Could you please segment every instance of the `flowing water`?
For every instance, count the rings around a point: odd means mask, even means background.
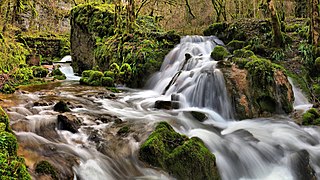
[[[61,61],[55,63],[55,65],[58,65],[61,72],[65,74],[66,76],[66,80],[80,80],[80,77],[75,75],[72,66],[71,68],[72,57],[69,55],[65,56],[65,57],[61,59]]]
[[[75,173],[74,179],[173,179],[167,173],[147,167],[137,159],[137,151],[141,143],[146,139],[158,121],[167,121],[173,126],[175,130],[190,137],[196,136],[202,139],[210,150],[216,157],[218,169],[222,179],[228,180],[243,179],[306,179],[309,160],[316,177],[320,179],[320,131],[318,127],[305,127],[297,125],[287,116],[276,116],[269,118],[250,119],[241,121],[233,120],[231,106],[227,96],[223,77],[221,73],[216,67],[216,62],[210,58],[210,53],[216,44],[223,43],[214,37],[187,36],[167,55],[159,73],[155,74],[148,83],[149,90],[124,89],[121,93],[113,94],[100,87],[92,87],[82,86],[74,81],[66,81],[60,84],[49,85],[41,90],[24,89],[14,97],[10,97],[13,102],[7,110],[12,120],[11,124],[23,149],[19,149],[19,154],[25,156],[27,165],[31,168],[40,160],[45,159],[54,164],[65,175]],[[82,121],[77,133],[57,129],[57,117],[60,113],[52,111],[53,105],[60,100],[68,101],[71,111],[62,115]],[[170,110],[158,110],[154,108],[155,101],[164,100],[171,100],[172,95],[177,96],[181,108]],[[186,112],[197,111],[207,114],[208,119],[200,123]],[[130,126],[130,133],[126,135],[121,135],[117,133],[120,128],[126,126]],[[10,104],[9,99],[4,102]],[[296,104],[303,105],[303,101]]]

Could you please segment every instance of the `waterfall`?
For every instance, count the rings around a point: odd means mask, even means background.
[[[296,110],[300,110],[305,111],[311,108],[312,106],[312,105],[305,96],[301,90],[302,89],[297,88],[293,82],[294,81],[290,78],[289,77],[289,81],[292,86],[292,89],[294,94],[295,100],[293,105]]]
[[[128,89],[120,93],[114,94],[101,87],[82,86],[75,82],[70,81],[35,92],[14,93],[11,98],[14,102],[18,98],[16,107],[10,107],[8,113],[11,120],[11,126],[18,138],[19,142],[26,151],[21,151],[26,158],[26,162],[31,163],[29,167],[33,167],[35,160],[40,160],[44,157],[56,167],[67,170],[68,161],[74,159],[71,170],[76,179],[100,180],[107,179],[175,179],[168,174],[161,170],[146,165],[138,160],[137,153],[139,147],[154,128],[157,122],[166,121],[171,124],[176,131],[191,137],[199,137],[215,156],[218,169],[222,180],[294,180],[320,178],[320,127],[308,126],[299,126],[288,116],[283,115],[266,118],[260,118],[237,121],[232,118],[231,106],[227,96],[224,79],[220,70],[216,68],[217,62],[210,58],[211,51],[217,44],[224,45],[217,37],[185,36],[181,41],[166,57],[160,71],[151,78],[148,83],[149,90],[136,90]],[[80,123],[77,133],[72,133],[66,130],[58,130],[56,126],[57,117],[60,113],[52,111],[54,104],[60,100],[66,101],[72,111],[62,114],[69,117],[75,116]],[[179,95],[182,106],[178,109],[166,110],[160,110],[153,108],[156,100],[168,100],[173,95]],[[295,97],[295,108],[309,103],[293,84],[293,89]],[[206,119],[202,123],[187,113],[191,111],[197,111],[206,115]],[[130,133],[123,137],[117,133],[124,126],[130,127]],[[61,66],[66,75],[73,73]],[[2,102],[10,104],[5,98]]]
[[[75,75],[72,66],[71,68],[72,57],[69,55],[68,55],[64,57],[58,62],[54,63],[54,64],[59,66],[60,71],[64,74],[65,74],[66,78],[66,80],[78,80],[76,81],[80,80],[80,77]]]
[[[197,36],[187,36],[182,38],[180,44],[175,47],[165,58],[160,71],[153,76],[148,83],[147,87],[153,87],[154,90],[165,95],[169,96],[172,94],[179,94],[182,98],[187,100],[187,106],[213,109],[226,119],[232,118],[232,112],[230,103],[227,94],[223,75],[220,70],[216,68],[217,61],[214,60],[209,56],[216,45],[224,45],[221,41],[214,36],[207,37]]]

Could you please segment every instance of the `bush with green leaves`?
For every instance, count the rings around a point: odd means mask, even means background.
[[[310,109],[306,112],[303,114],[302,119],[302,125],[320,125],[320,114],[318,110],[314,108],[312,108]]]

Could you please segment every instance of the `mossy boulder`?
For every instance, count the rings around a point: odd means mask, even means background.
[[[102,77],[101,80],[101,85],[103,86],[110,87],[114,87],[114,79],[111,77]]]
[[[16,137],[13,135],[11,130],[9,126],[9,119],[7,115],[4,110],[0,107],[0,171],[1,179],[14,179],[31,180],[31,178],[26,168],[25,163],[23,158],[17,156],[17,150],[18,146]]]
[[[51,73],[51,77],[52,76],[55,78],[53,79],[64,80],[66,79],[65,73],[64,75],[59,68],[54,69]]]
[[[153,166],[158,167],[163,169],[173,176],[178,179],[220,179],[217,169],[215,161],[215,157],[206,147],[202,141],[198,138],[194,137],[189,139],[189,138],[174,131],[174,130],[168,123],[164,122],[160,122],[155,129],[148,138],[141,146],[139,150],[139,159]]]
[[[34,66],[33,68],[32,66],[33,75],[34,77],[43,78],[47,76],[49,72],[48,69],[45,68],[40,66]]]
[[[68,106],[67,103],[64,102],[64,101],[60,101],[54,105],[53,110],[59,112],[63,113],[66,112],[70,112],[71,111]]]
[[[233,57],[227,62],[218,62],[218,68],[220,68],[224,75],[226,83],[227,91],[234,107],[236,119],[245,119],[250,118],[270,116],[273,114],[284,114],[292,112],[294,98],[292,88],[289,82],[284,68],[278,65],[273,63],[269,60],[257,57],[250,51],[246,53],[246,50],[236,50]]]
[[[11,132],[10,124],[9,122],[9,118],[7,114],[0,105],[0,123],[6,124],[5,125],[5,131]]]
[[[4,93],[5,94],[11,94],[15,92],[16,88],[12,85],[10,84],[12,83],[8,83],[4,84],[0,90],[0,92]]]
[[[47,175],[51,176],[52,179],[57,180],[58,178],[57,174],[57,170],[47,161],[41,161],[38,163],[37,164],[35,168],[35,172],[42,175]]]
[[[220,47],[219,45],[215,47],[211,53],[211,58],[212,58],[217,61],[223,60],[225,58],[229,55],[229,53],[227,49],[225,47],[221,46]]]
[[[302,119],[302,125],[318,125],[319,127],[320,123],[320,114],[318,110],[314,108],[309,109],[308,111],[303,114]]]
[[[246,43],[245,41],[233,40],[231,41],[226,45],[228,50],[232,53],[234,50],[241,49],[245,47]]]

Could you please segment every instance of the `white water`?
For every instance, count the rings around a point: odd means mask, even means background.
[[[290,82],[292,86],[292,91],[293,89],[295,99],[294,104],[293,103],[295,109],[298,110],[305,111],[311,108],[312,106],[312,105],[305,96],[301,90],[302,89],[297,88],[294,84],[292,79],[290,78],[289,77],[289,82]]]
[[[209,54],[214,46],[222,43],[213,37],[207,38],[197,37],[185,37],[179,45],[168,54],[161,69],[149,82],[150,90],[130,90],[126,92],[117,94],[118,100],[85,96],[95,90],[82,90],[79,85],[70,84],[54,89],[55,95],[49,94],[48,97],[61,99],[80,103],[83,107],[72,109],[71,113],[83,119],[83,124],[76,135],[66,131],[57,130],[58,135],[56,139],[49,140],[33,133],[17,133],[19,141],[29,141],[36,138],[39,144],[49,144],[53,145],[62,152],[79,157],[80,164],[73,169],[79,179],[99,180],[106,179],[173,179],[164,172],[145,167],[137,158],[137,151],[140,145],[150,132],[155,123],[161,121],[167,121],[173,126],[175,130],[190,137],[196,136],[202,139],[210,150],[216,157],[218,169],[223,180],[234,180],[238,179],[245,180],[259,179],[270,180],[299,180],[304,178],[304,169],[298,166],[309,153],[311,166],[316,171],[316,177],[320,179],[320,131],[318,127],[302,127],[297,125],[288,116],[276,116],[272,118],[263,118],[238,121],[232,119],[232,113],[226,92],[223,78],[219,70],[215,68],[216,62],[209,58]],[[30,121],[31,132],[38,132],[41,127],[49,125],[57,114],[44,108],[38,112],[33,112],[37,109],[26,105],[22,105],[31,110],[15,111],[26,116],[26,120]],[[105,114],[112,114],[135,127],[137,139],[130,135],[124,139],[117,139],[116,130],[112,130],[114,123],[99,123],[94,119]],[[181,109],[173,110],[157,110],[153,108],[155,100],[170,100],[171,94],[180,94]],[[95,142],[89,141],[90,132],[96,130],[107,138],[107,153],[103,154],[96,149],[96,145],[105,141]],[[202,123],[185,113],[189,111],[197,111],[205,113],[209,118]],[[178,69],[182,68],[182,72],[174,83],[166,90],[165,89]],[[183,68],[186,52],[192,56]],[[34,99],[43,99],[48,96],[39,93]],[[297,97],[295,104],[302,105],[307,102],[300,101]],[[47,123],[39,123],[41,114]]]
[[[76,81],[80,80],[81,77],[75,75],[73,69],[70,64],[72,61],[72,57],[69,55],[68,55],[64,57],[58,62],[54,64],[60,66],[60,71],[66,75],[66,80],[76,80]]]

